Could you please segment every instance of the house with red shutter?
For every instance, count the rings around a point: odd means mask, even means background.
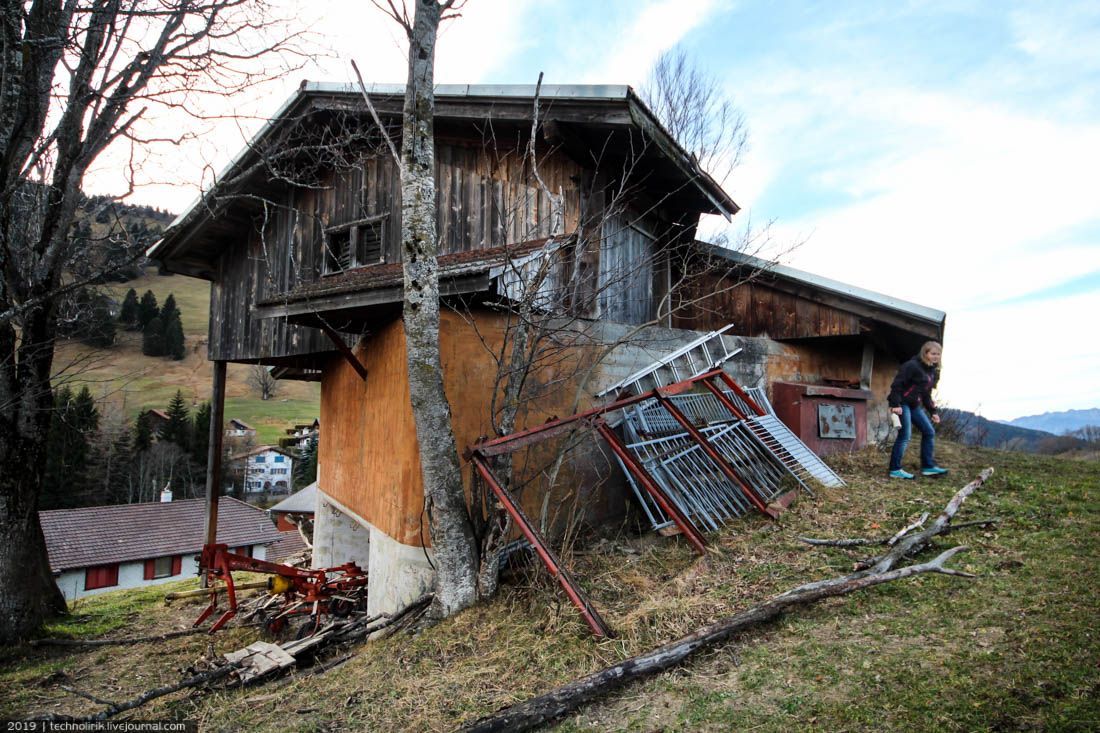
[[[205,502],[202,498],[185,500],[40,511],[39,516],[54,576],[66,599],[70,601],[105,591],[151,585],[195,576],[198,571],[197,557],[204,543]],[[223,497],[219,504],[217,542],[228,544],[233,551],[266,560],[267,547],[282,537],[263,510],[229,497]]]

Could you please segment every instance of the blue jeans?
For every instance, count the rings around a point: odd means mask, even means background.
[[[889,470],[893,471],[901,469],[903,455],[910,441],[912,433],[912,425],[915,424],[921,433],[921,469],[935,467],[934,452],[934,446],[935,428],[928,415],[922,407],[913,408],[906,404],[902,404],[901,425],[891,454]]]

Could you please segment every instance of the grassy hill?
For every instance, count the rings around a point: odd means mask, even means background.
[[[55,360],[55,383],[87,384],[95,397],[105,399],[122,410],[131,419],[142,410],[165,407],[178,389],[186,399],[195,404],[210,398],[213,364],[206,359],[209,310],[209,282],[188,277],[147,274],[141,278],[105,288],[120,301],[131,286],[140,295],[151,289],[160,305],[173,293],[180,309],[187,347],[187,357],[181,361],[143,356],[140,333],[119,331],[116,344],[112,349],[98,350],[76,341],[63,341],[59,346]],[[280,381],[280,394],[264,402],[247,383],[249,366],[230,364],[227,370],[226,418],[239,418],[257,428],[259,443],[274,443],[284,435],[283,430],[292,423],[310,421],[319,415],[319,385],[315,383]]]
[[[955,492],[987,465],[996,467],[996,474],[962,506],[957,522],[998,517],[998,526],[964,529],[941,538],[921,558],[958,543],[970,547],[950,564],[977,575],[976,579],[923,575],[799,609],[718,647],[700,652],[679,668],[631,685],[559,723],[560,731],[883,730],[887,731],[1100,730],[1100,575],[1100,464],[943,444],[938,456],[953,472],[944,479],[903,481],[885,479],[886,454],[873,449],[831,461],[849,485],[801,498],[777,523],[752,516],[709,536],[714,551],[698,559],[682,538],[616,533],[565,558],[619,637],[598,642],[539,565],[511,577],[496,598],[416,636],[401,635],[333,653],[354,655],[330,672],[303,670],[265,685],[196,696],[178,693],[129,714],[136,720],[175,718],[199,721],[202,730],[334,730],[443,731],[678,637],[803,582],[845,574],[868,551],[807,547],[798,537],[889,536],[924,511],[938,512]],[[123,700],[180,678],[180,670],[207,653],[207,638],[185,637],[164,642],[80,649],[19,647],[0,651],[0,719],[49,713],[90,714],[104,706],[65,691],[67,686],[104,699]],[[109,593],[77,604],[72,619],[52,625],[46,633],[82,637],[151,634],[188,626],[202,604],[163,606],[159,590]],[[214,651],[223,655],[255,640],[257,631],[246,626],[212,638]]]

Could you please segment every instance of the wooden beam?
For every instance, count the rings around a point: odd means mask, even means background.
[[[861,389],[870,390],[871,384],[875,349],[871,339],[864,340],[860,377],[860,385]]]
[[[205,544],[211,545],[216,544],[219,499],[222,486],[222,454],[224,430],[223,426],[226,379],[226,361],[219,360],[214,363],[208,447],[206,487],[206,513],[204,530]],[[207,573],[201,573],[202,586],[207,587]]]
[[[343,340],[339,334],[326,324],[322,324],[321,328],[347,361],[359,375],[364,382],[367,380],[368,370]]]

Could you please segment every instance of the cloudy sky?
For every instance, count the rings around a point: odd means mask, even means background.
[[[809,2],[710,0],[469,0],[461,17],[443,29],[437,58],[438,83],[534,83],[541,70],[547,83],[642,83],[659,53],[679,44],[724,87],[746,117],[751,143],[745,162],[725,183],[744,211],[734,220],[771,223],[775,255],[786,264],[948,312],[940,401],[999,419],[1064,409],[1100,407],[1100,16],[1096,2]],[[140,189],[134,198],[179,212],[195,197],[195,184],[223,167],[264,115],[275,111],[302,78],[349,82],[348,59],[355,59],[369,82],[403,82],[406,54],[395,26],[365,2],[324,0],[293,9],[313,29],[318,56],[307,68],[279,80],[254,99],[240,100],[236,107],[254,117],[208,130],[202,142],[156,177],[168,185]]]

